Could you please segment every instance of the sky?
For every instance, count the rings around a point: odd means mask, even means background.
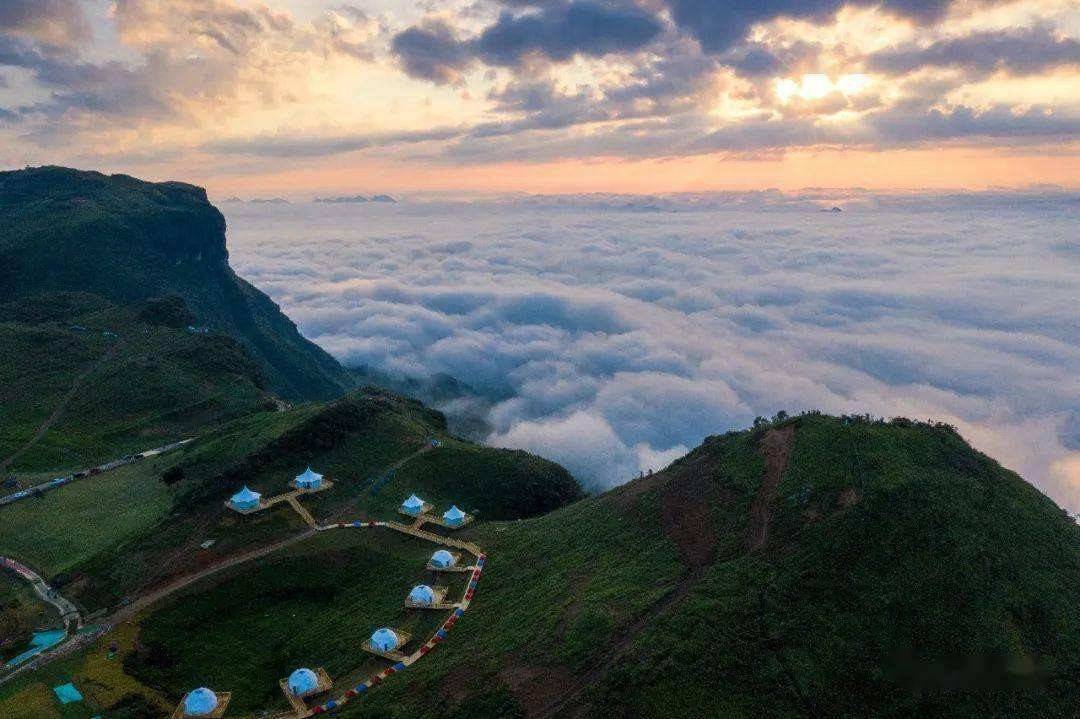
[[[1028,479],[1066,509],[1080,514],[1080,320],[1076,310],[1080,272],[1080,192],[888,193],[814,193],[742,192],[666,197],[592,195],[474,201],[341,204],[225,202],[231,261],[240,274],[271,295],[306,334],[345,363],[418,378],[442,372],[468,384],[487,401],[441,404],[447,414],[484,412],[489,444],[529,450],[560,462],[591,490],[604,489],[671,462],[712,434],[748,427],[756,416],[808,410],[942,421],[954,425],[970,443]]]
[[[1072,0],[730,0],[266,0],[4,0],[0,5],[0,164],[9,167],[52,163],[194,182],[218,194],[307,196],[335,192],[680,192],[818,187],[977,189],[1042,185],[1080,186],[1080,7]]]

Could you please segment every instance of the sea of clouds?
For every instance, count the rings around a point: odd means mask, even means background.
[[[341,205],[226,203],[232,261],[239,273],[270,294],[310,337],[344,362],[416,377],[446,372],[486,395],[490,444],[527,449],[565,464],[588,488],[603,489],[667,464],[711,434],[747,426],[756,416],[807,409],[941,420],[954,424],[977,447],[1019,472],[1072,512],[1080,510],[1080,199],[1064,192],[935,196],[848,194],[842,197],[757,193],[657,198],[575,197]],[[844,213],[821,211],[842,203]]]

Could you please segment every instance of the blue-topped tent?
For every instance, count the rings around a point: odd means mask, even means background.
[[[295,478],[295,487],[302,489],[316,489],[321,486],[323,475],[314,472],[309,466],[306,470]]]
[[[449,568],[455,564],[455,558],[449,551],[440,549],[433,554],[430,560],[431,565],[440,568]]]
[[[194,717],[207,716],[214,712],[218,705],[218,699],[214,692],[207,688],[203,687],[192,691],[184,698],[184,716]]]
[[[454,505],[443,514],[443,518],[447,525],[452,526],[458,526],[464,523],[466,516],[467,515]]]
[[[238,509],[253,509],[259,506],[262,495],[251,490],[245,485],[240,491],[233,495],[230,501],[233,506]]]
[[[317,691],[319,687],[319,681],[315,672],[307,668],[300,668],[291,673],[287,681],[289,691],[295,696],[302,697]]]
[[[429,586],[425,585],[416,585],[410,592],[408,597],[411,602],[422,605],[430,605],[434,604],[435,596],[433,589]]]
[[[373,633],[370,640],[371,646],[378,651],[393,651],[397,649],[399,644],[398,638],[395,632],[388,628],[380,628]]]
[[[407,514],[418,515],[422,512],[425,504],[424,500],[413,494],[402,503],[401,510]]]

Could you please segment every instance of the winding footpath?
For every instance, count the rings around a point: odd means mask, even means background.
[[[474,557],[471,565],[461,567],[469,577],[463,596],[455,603],[447,618],[427,641],[413,652],[374,675],[321,704],[309,707],[306,713],[287,712],[270,715],[271,719],[302,719],[332,711],[365,693],[393,675],[404,671],[425,656],[447,638],[448,634],[470,605],[487,560],[487,555],[474,543],[457,540],[424,530],[423,525],[430,519],[423,515],[410,525],[392,521],[355,521],[321,524],[297,501],[302,494],[288,493],[288,499],[284,500],[310,526],[308,530],[249,552],[231,557],[193,574],[187,575],[145,594],[114,612],[91,631],[71,635],[70,621],[74,619],[77,627],[82,627],[82,618],[75,606],[52,590],[39,575],[15,560],[0,556],[0,565],[10,568],[31,582],[39,596],[55,606],[64,618],[69,637],[65,642],[0,678],[0,684],[86,646],[109,632],[120,623],[130,620],[141,611],[175,593],[221,571],[267,556],[312,537],[318,533],[342,529],[384,528],[442,546],[466,552]],[[438,445],[425,447],[397,462],[392,469],[399,468],[412,459],[434,449]],[[159,453],[192,441],[185,441],[149,452]]]
[[[67,485],[77,480],[92,477],[111,470],[134,463],[143,459],[171,451],[192,442],[195,438],[189,438],[150,449],[67,475],[61,476],[40,484],[0,497],[0,507],[9,504]]]

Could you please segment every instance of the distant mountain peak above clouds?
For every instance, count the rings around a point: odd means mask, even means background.
[[[369,197],[360,194],[349,196],[319,197],[314,200],[315,203],[330,204],[359,204],[372,202],[381,203],[396,203],[399,201],[387,194],[377,194]]]

